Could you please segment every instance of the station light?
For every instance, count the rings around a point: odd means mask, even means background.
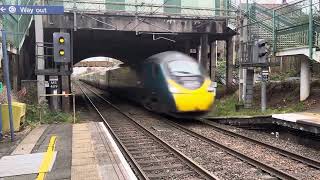
[[[71,55],[70,50],[71,52],[70,43],[70,34],[68,33],[62,33],[58,32],[60,33],[53,33],[53,37],[54,53],[54,62],[65,63],[71,62]]]
[[[65,42],[65,41],[64,37],[60,37],[59,39],[59,43],[62,44],[66,43]]]
[[[65,52],[62,48],[59,52],[60,56],[64,56],[65,54]]]

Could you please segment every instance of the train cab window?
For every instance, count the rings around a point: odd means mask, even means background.
[[[175,76],[197,76],[202,75],[202,71],[200,67],[196,62],[191,61],[173,60],[175,61],[170,61],[167,66],[170,73],[171,74]]]

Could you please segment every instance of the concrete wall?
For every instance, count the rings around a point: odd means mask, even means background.
[[[80,10],[94,11],[95,10],[103,12],[112,10],[134,12],[136,7],[134,5],[135,3],[142,4],[146,4],[163,5],[166,0],[109,0],[92,0],[92,2],[86,1],[89,3],[77,3],[77,8]],[[186,7],[203,8],[209,8],[211,9],[215,8],[219,8],[223,5],[225,0],[168,0],[166,5],[170,5]],[[195,12],[194,10],[183,10],[180,13],[180,9],[171,8],[155,7],[145,7],[141,6],[143,7],[138,7],[138,11],[148,12],[148,13],[156,11],[156,12],[161,13],[165,12],[169,13],[196,14],[208,14],[208,12],[202,11]],[[73,1],[68,2],[60,3],[60,5],[64,5],[66,9],[73,9]],[[133,4],[131,5],[125,5],[107,4],[104,2],[111,2],[120,3]]]

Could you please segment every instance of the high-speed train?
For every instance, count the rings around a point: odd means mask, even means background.
[[[173,51],[169,51],[157,54],[150,57],[141,63],[134,66],[125,66],[104,72],[92,73],[81,78],[81,80],[102,89],[105,89],[122,97],[124,97],[139,103],[149,110],[178,117],[197,116],[202,115],[211,110],[216,94],[216,83],[212,82],[198,62],[191,57],[182,53]]]

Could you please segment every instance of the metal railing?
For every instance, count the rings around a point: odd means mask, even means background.
[[[15,47],[19,49],[23,44],[24,39],[33,19],[33,15],[2,15],[1,21],[2,27],[5,30],[11,33],[8,33],[8,42],[14,46]],[[17,5],[15,4],[24,5],[33,5],[38,1],[36,0],[1,0],[1,4],[8,5]]]
[[[123,15],[142,16],[164,16],[188,18],[203,18],[205,19],[219,17],[223,17],[230,18],[235,17],[235,11],[226,7],[226,6],[216,8],[212,7],[187,6],[169,5],[161,1],[150,3],[142,1],[132,3],[132,1],[123,2],[103,1],[85,1],[63,0],[45,0],[45,5],[63,5],[66,12],[72,12],[76,11],[82,13],[107,14]],[[231,1],[227,0],[225,1]]]
[[[296,1],[291,4],[282,5],[272,9],[267,8],[255,3],[249,4],[242,7],[242,10],[249,20],[248,28],[250,29],[250,37],[261,38],[266,39],[272,47],[273,52],[275,53],[283,49],[297,47],[309,47],[310,51],[309,57],[312,57],[312,49],[320,46],[320,15],[319,11],[320,7],[319,4],[320,2],[315,0],[299,0],[301,1]]]
[[[213,1],[209,0],[200,1],[202,2],[198,4],[208,4],[208,6],[204,5],[201,6],[195,5],[199,3],[188,2],[190,5],[182,4],[187,2],[176,1],[180,3],[173,3],[167,0],[156,1],[142,0],[122,0],[125,2],[114,2],[114,0],[40,0],[0,0],[0,4],[11,5],[32,5],[36,4],[51,5],[63,5],[65,9],[65,12],[71,12],[114,15],[137,16],[145,16],[177,18],[209,19],[218,19],[216,18],[231,19],[229,21],[234,23],[237,9],[231,8],[235,1],[236,0],[224,0],[222,4],[220,0]],[[19,49],[20,49],[24,42],[25,37],[31,24],[33,19],[33,15],[3,15],[1,19],[2,28],[9,32],[8,36],[8,40],[10,44]]]

